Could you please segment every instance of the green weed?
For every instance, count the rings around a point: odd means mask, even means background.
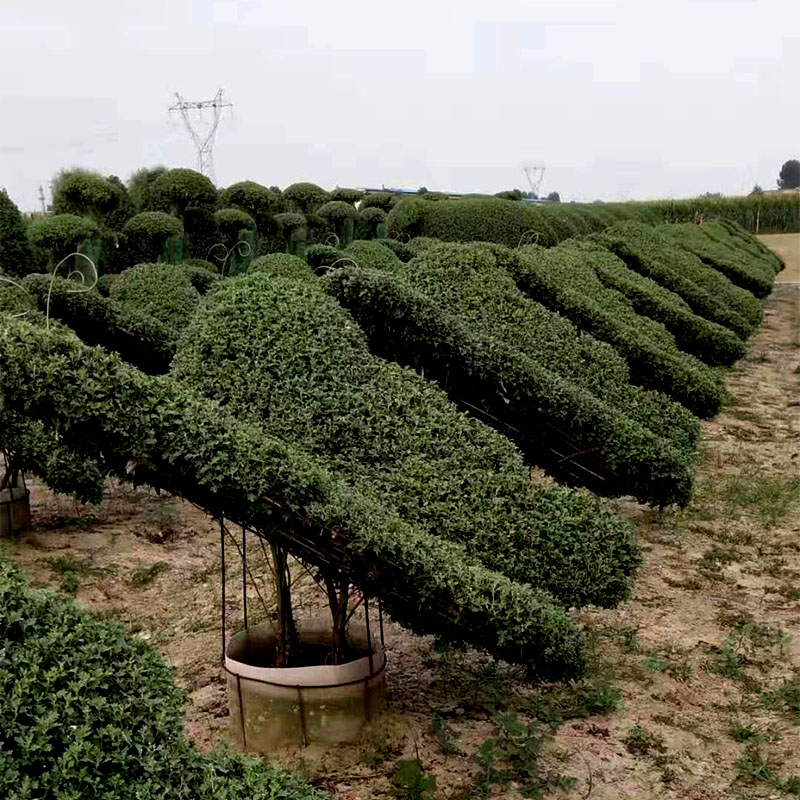
[[[663,739],[659,734],[653,733],[638,724],[633,724],[623,740],[623,742],[628,752],[634,755],[647,756],[664,753],[666,749]]]
[[[132,584],[139,587],[147,585],[153,582],[157,577],[165,572],[169,569],[169,564],[163,561],[159,561],[147,566],[142,566],[132,569],[130,579]]]
[[[736,763],[740,774],[747,780],[764,782],[785,793],[800,798],[800,776],[791,776],[787,778],[780,777],[769,762],[756,745],[752,745],[747,748],[744,756]]]

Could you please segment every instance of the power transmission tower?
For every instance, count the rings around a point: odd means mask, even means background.
[[[523,165],[523,170],[527,179],[533,197],[537,199],[543,181],[545,170],[545,166],[540,164],[535,164],[527,163]]]
[[[213,152],[214,141],[224,108],[233,108],[232,104],[224,101],[223,90],[219,89],[215,96],[211,100],[187,101],[176,91],[177,103],[169,108],[170,112],[178,111],[181,115],[185,125],[197,149],[197,170],[214,181]],[[206,108],[211,110],[211,120],[203,120],[203,112]],[[191,112],[197,112],[194,121]]]
[[[42,213],[46,213],[47,210],[44,190],[43,185],[40,184],[39,189],[39,198],[42,208]]]

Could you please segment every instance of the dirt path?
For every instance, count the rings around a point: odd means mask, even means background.
[[[436,651],[431,641],[387,625],[389,699],[387,710],[359,744],[332,750],[286,750],[275,758],[308,776],[340,800],[389,796],[406,778],[396,776],[397,761],[419,758],[425,775],[437,778],[436,798],[517,797],[519,784],[533,785],[555,797],[719,800],[800,793],[800,719],[800,286],[783,285],[769,299],[764,328],[752,341],[749,355],[728,375],[733,401],[713,422],[705,423],[696,497],[687,509],[660,514],[624,500],[615,505],[637,523],[647,558],[633,600],[615,611],[585,611],[580,616],[596,652],[593,676],[578,687],[530,687],[515,671],[472,654]],[[226,734],[227,709],[220,654],[219,531],[202,512],[171,498],[111,485],[105,502],[94,510],[33,486],[35,529],[5,548],[37,581],[74,592],[80,603],[127,622],[137,634],[160,648],[188,694],[187,731],[205,748]],[[234,543],[228,542],[229,624],[234,630],[241,625],[240,574]],[[323,602],[298,572],[304,613],[318,612]],[[268,614],[252,585],[247,598],[252,620]],[[262,576],[256,543],[250,543],[251,569]]]
[[[800,233],[784,234],[764,235],[757,237],[768,247],[781,256],[786,264],[786,268],[777,275],[777,282],[791,282],[800,281]]]

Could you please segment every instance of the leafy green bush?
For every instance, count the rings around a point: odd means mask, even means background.
[[[316,214],[327,220],[332,224],[336,224],[348,219],[350,220],[354,219],[356,215],[356,211],[353,205],[340,201],[329,201],[320,206],[316,211]]]
[[[323,461],[332,472],[342,476],[358,490],[367,488],[403,518],[431,534],[462,544],[485,565],[515,580],[542,586],[566,604],[615,603],[627,595],[636,556],[626,524],[611,517],[598,500],[563,488],[541,488],[531,493],[527,469],[509,442],[477,421],[464,419],[438,389],[414,373],[371,355],[363,334],[339,305],[309,281],[255,274],[220,285],[183,334],[172,373],[238,413],[253,418],[280,439],[290,440]]]
[[[6,558],[0,558],[0,628],[3,632],[3,647],[0,659],[0,711],[3,721],[3,748],[0,757],[0,795],[21,800],[44,797],[125,799],[140,798],[216,798],[220,800],[312,800],[323,796],[307,784],[259,761],[217,750],[204,756],[190,743],[184,731],[181,710],[183,699],[170,670],[154,647],[132,637],[117,623],[102,621],[52,592],[30,588]]]
[[[228,519],[275,538],[306,564],[338,567],[371,596],[381,598],[391,618],[415,631],[481,647],[508,661],[527,664],[535,676],[563,681],[581,674],[585,666],[582,637],[547,593],[488,569],[460,543],[447,541],[402,518],[366,485],[357,490],[342,476],[331,473],[319,459],[288,441],[276,438],[254,420],[240,420],[214,401],[204,399],[173,378],[147,376],[97,348],[85,347],[72,333],[55,327],[48,331],[22,319],[0,318],[0,369],[6,377],[3,391],[4,407],[57,427],[61,442],[82,452],[101,454],[112,470],[125,480],[157,486]],[[586,522],[578,521],[573,534],[585,542],[586,532],[606,520],[609,545],[603,545],[598,557],[626,588],[636,555],[627,524],[610,519],[595,498],[583,497]],[[507,480],[522,487],[484,505],[484,514],[507,503],[525,503],[529,477],[512,450]],[[255,275],[224,282],[220,290],[244,291],[251,302],[260,296],[247,281],[277,279]],[[449,502],[457,514],[461,489],[455,486]],[[560,518],[543,510],[542,526],[549,536],[547,517]],[[501,532],[500,543],[513,531],[507,524]],[[611,574],[603,582],[609,590],[616,582]],[[615,548],[619,559],[627,552],[625,563],[612,561]],[[508,451],[510,446],[495,438],[495,446]],[[580,591],[591,589],[592,574]],[[293,297],[283,301],[294,309]],[[464,533],[474,530],[470,519]]]
[[[311,215],[322,205],[329,200],[329,194],[323,189],[315,184],[307,182],[301,182],[292,184],[284,189],[283,196],[290,206],[289,210],[301,213],[307,216]]]
[[[157,177],[150,187],[150,196],[153,209],[170,213],[182,218],[187,208],[192,207],[213,207],[216,201],[217,193],[213,183],[204,175],[191,169],[179,168],[168,170]]]
[[[775,274],[781,271],[785,266],[782,258],[751,234],[735,221],[724,219],[718,219],[713,222],[704,223],[703,229],[711,238],[729,245],[733,244],[737,247],[760,259],[770,266]]]
[[[314,269],[331,265],[342,257],[342,252],[333,246],[322,244],[315,244],[306,248],[304,255],[306,262]]]
[[[17,207],[4,191],[0,189],[0,273],[15,276],[25,275],[31,267],[33,258],[28,240],[24,221]]]
[[[210,205],[190,206],[186,208],[182,215],[184,226],[184,255],[194,258],[216,261],[221,267],[221,261],[224,257],[216,246],[220,243],[221,235],[216,223],[214,212]]]
[[[80,216],[89,216],[99,223],[108,215],[117,210],[125,198],[119,188],[99,173],[83,169],[61,170],[53,181],[52,188],[53,199],[52,209],[55,214],[72,214]]]
[[[705,265],[696,256],[677,245],[656,228],[636,222],[624,222],[608,228],[600,235],[604,244],[635,270],[650,277],[683,297],[695,312],[734,331],[740,338],[746,339],[761,321],[762,309],[760,302],[748,291],[732,284],[724,275]]]
[[[162,260],[166,254],[165,249],[168,238],[179,237],[183,234],[183,226],[180,219],[164,212],[157,211],[141,212],[127,221],[123,229],[123,242],[124,254],[129,265],[142,262]]]
[[[526,237],[535,236],[537,243],[547,246],[555,244],[558,239],[545,214],[534,204],[494,198],[488,199],[467,198],[432,202],[426,199],[405,198],[388,214],[387,225],[390,236],[396,237],[404,234],[412,238],[422,236],[438,238],[445,241],[472,242],[483,241],[500,243],[514,248]]]
[[[70,253],[76,251],[82,241],[98,234],[97,225],[91,219],[71,214],[56,214],[37,219],[30,223],[28,234],[31,242],[35,247],[40,248],[48,253],[51,267]]]
[[[194,267],[205,270],[209,272],[218,272],[218,265],[205,259],[199,258],[185,258],[180,264],[191,267]]]
[[[217,227],[222,237],[222,240],[226,248],[233,247],[238,240],[240,231],[256,231],[256,222],[250,214],[235,208],[224,208],[215,212],[214,217]]]
[[[133,173],[128,182],[127,186],[130,198],[133,208],[136,213],[148,210],[154,210],[154,199],[152,193],[152,187],[156,180],[168,170],[163,166],[157,166],[152,168],[142,168]]]
[[[110,289],[110,297],[126,310],[146,313],[160,322],[169,329],[176,332],[184,328],[199,305],[200,295],[194,286],[190,274],[176,265],[144,263],[123,271]]]
[[[610,346],[580,335],[571,323],[523,296],[488,245],[433,245],[406,264],[396,261],[388,274],[347,267],[326,276],[323,284],[355,315],[377,354],[416,367],[445,387],[452,398],[514,439],[528,458],[564,481],[583,484],[606,494],[634,494],[641,500],[664,505],[689,500],[693,469],[693,447],[698,431],[697,420],[683,408],[665,397],[630,386],[627,365]]]
[[[279,190],[269,188],[252,181],[243,181],[234,184],[220,191],[219,198],[219,205],[224,208],[228,207],[237,208],[247,213],[255,220],[259,233],[266,233],[274,226],[273,215],[286,211],[286,201]]]
[[[364,267],[390,271],[402,263],[392,250],[376,240],[356,240],[347,247],[342,254],[352,258],[360,267]]]
[[[521,290],[531,298],[571,320],[578,328],[611,345],[627,361],[633,382],[665,393],[699,416],[710,417],[717,413],[726,394],[722,378],[703,363],[678,349],[674,338],[663,325],[637,313],[624,295],[602,283],[595,270],[594,261],[616,259],[611,253],[598,253],[577,240],[569,240],[553,248],[547,249],[532,245],[505,254],[502,262]]]
[[[362,212],[366,209],[372,207],[380,208],[388,214],[399,196],[389,192],[376,192],[374,193],[366,194],[361,201],[358,208]]]

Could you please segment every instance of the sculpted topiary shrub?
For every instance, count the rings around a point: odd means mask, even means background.
[[[356,238],[363,239],[386,238],[386,212],[376,206],[370,206],[360,211],[357,216],[358,226],[356,234]]]
[[[77,250],[82,241],[97,235],[99,231],[95,222],[88,218],[70,214],[56,214],[33,220],[29,227],[29,236],[31,243],[47,257],[47,265],[41,264],[51,268],[63,258],[69,254]]]
[[[0,272],[8,275],[19,276],[26,274],[32,266],[33,255],[30,248],[23,218],[17,207],[4,191],[0,189]]]
[[[287,212],[275,215],[275,220],[279,226],[284,240],[285,252],[302,257],[306,247],[308,222],[304,215],[296,212]]]
[[[233,247],[239,239],[239,235],[241,231],[256,231],[256,223],[252,216],[245,212],[234,208],[225,208],[215,212],[214,217],[217,227],[221,235],[221,241],[224,245],[226,249]]]
[[[356,211],[353,205],[342,201],[329,201],[318,208],[316,214],[327,222],[334,230],[341,246],[345,246],[353,240]]]
[[[120,202],[119,194],[108,180],[99,173],[83,169],[62,170],[54,179],[52,185],[52,209],[54,214],[73,214],[81,216],[90,216],[100,223],[104,216],[114,210]]]
[[[192,207],[214,207],[218,193],[210,179],[200,173],[190,169],[179,168],[168,170],[157,177],[150,187],[150,201],[154,209],[170,213],[182,218],[187,208]]]
[[[178,265],[160,264],[140,264],[121,273],[110,289],[110,297],[123,308],[132,311],[144,312],[157,320],[174,332],[182,330],[187,324],[199,305],[200,295],[192,282],[191,275]]]
[[[168,260],[169,255],[168,240],[183,236],[183,226],[180,219],[164,212],[151,211],[140,213],[133,217],[124,225],[122,245],[126,260],[129,266],[140,262]]]
[[[514,439],[530,461],[545,468],[561,480],[585,485],[605,494],[632,494],[651,504],[686,503],[691,492],[697,420],[681,406],[656,393],[631,386],[628,365],[609,345],[581,335],[574,325],[521,294],[502,262],[514,253],[493,245],[434,244],[406,264],[391,258],[373,262],[381,271],[346,266],[323,277],[323,285],[354,314],[377,354],[413,366],[440,383],[455,401]]]
[[[320,244],[315,244],[306,248],[304,256],[307,263],[314,269],[330,265],[342,258],[343,254],[340,250],[330,245]]]
[[[337,187],[329,192],[330,200],[335,201],[340,201],[352,204],[358,203],[364,196],[364,191],[350,188]]]
[[[292,184],[284,189],[283,194],[284,199],[288,202],[290,211],[298,212],[306,216],[314,214],[318,208],[330,199],[328,192],[315,184],[307,182],[301,182]]]

